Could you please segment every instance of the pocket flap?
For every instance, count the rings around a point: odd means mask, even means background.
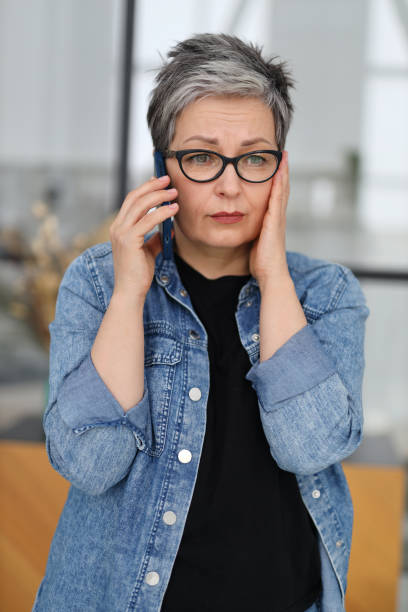
[[[145,338],[145,355],[144,362],[145,366],[149,366],[159,364],[173,365],[180,362],[182,349],[181,348],[181,344],[177,341],[173,339],[161,336],[154,335],[147,335]]]

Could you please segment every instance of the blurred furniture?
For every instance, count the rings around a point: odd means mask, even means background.
[[[354,510],[353,534],[346,599],[346,612],[393,612],[397,611],[399,579],[402,569],[404,500],[406,474],[402,467],[361,464],[352,464],[348,462],[343,465],[353,500]]]
[[[50,465],[43,444],[2,441],[0,445],[0,489],[2,493],[0,508],[0,610],[7,612],[26,612],[31,610],[36,593],[44,572],[50,543],[66,498],[69,485]],[[355,518],[346,605],[347,612],[395,612],[402,556],[402,529],[405,475],[402,468],[347,463],[344,467],[354,502]]]
[[[0,610],[6,612],[26,612],[31,611],[35,596],[44,572],[50,544],[61,511],[64,505],[69,485],[49,464],[44,445],[38,443],[0,441],[0,488],[1,492],[0,515]]]

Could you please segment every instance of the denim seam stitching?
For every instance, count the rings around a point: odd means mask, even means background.
[[[339,268],[341,275],[336,284],[333,290],[332,295],[328,305],[328,311],[329,311],[336,307],[344,293],[348,284],[347,277],[345,273],[341,267]]]
[[[104,295],[97,268],[96,263],[89,249],[84,252],[85,259],[87,268],[91,278],[94,289],[100,304],[105,311],[107,307]]]

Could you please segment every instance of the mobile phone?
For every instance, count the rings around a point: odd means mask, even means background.
[[[172,244],[171,237],[172,223],[172,219],[168,217],[164,222],[160,223],[159,227],[163,251],[163,255],[165,259],[171,259],[172,255]],[[158,178],[167,174],[165,166],[164,157],[160,151],[154,151],[154,157],[155,173],[157,178]],[[161,205],[169,205],[171,201],[166,201]],[[170,188],[170,184],[169,186],[166,188]]]

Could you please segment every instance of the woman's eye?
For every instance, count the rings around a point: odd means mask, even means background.
[[[265,160],[262,156],[258,155],[251,155],[247,157],[246,156],[245,160],[248,165],[257,166],[258,166],[262,165],[265,161]]]
[[[202,153],[193,155],[187,157],[186,161],[191,164],[202,165],[208,164],[211,160],[211,159],[210,155]]]

